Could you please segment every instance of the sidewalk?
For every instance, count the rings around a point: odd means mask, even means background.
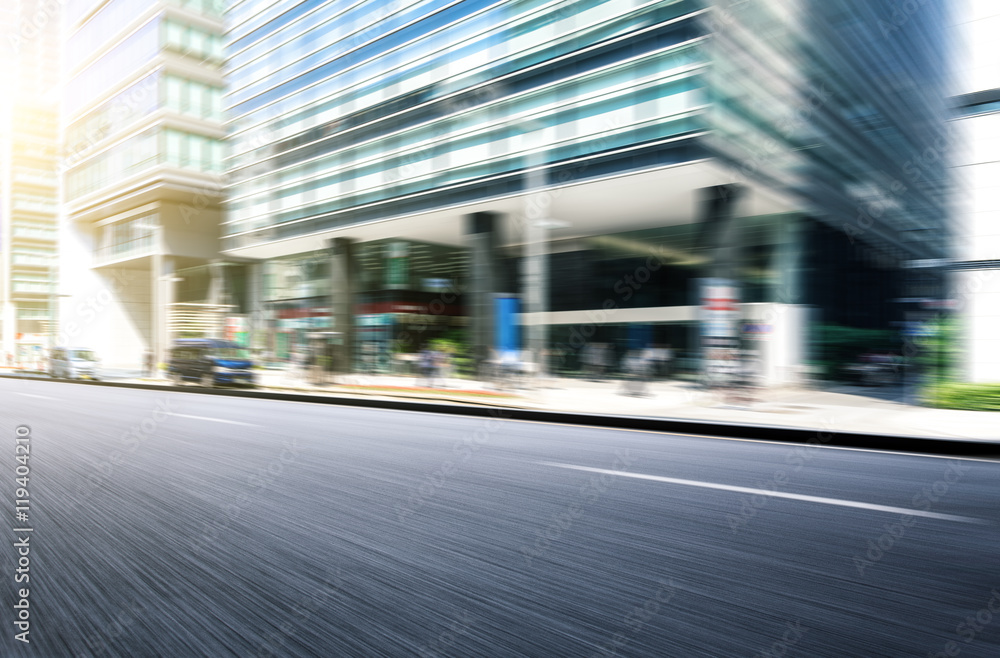
[[[824,390],[793,388],[760,391],[757,401],[745,408],[724,403],[719,393],[703,390],[692,383],[674,380],[654,382],[649,385],[647,397],[622,396],[622,382],[618,380],[591,381],[561,378],[548,379],[529,390],[498,390],[485,382],[453,378],[437,382],[434,389],[426,387],[423,381],[411,376],[371,375],[357,374],[339,377],[336,384],[316,386],[304,381],[302,375],[279,370],[260,370],[257,381],[262,388],[328,395],[427,400],[451,403],[467,403],[596,414],[658,417],[801,428],[825,432],[854,432],[942,438],[955,438],[1000,441],[1000,415],[988,412],[933,409],[901,403],[901,389],[836,385]],[[138,383],[164,383],[159,379],[118,379]]]
[[[880,398],[886,391],[861,387],[839,386],[826,390],[802,389],[762,390],[757,401],[743,408],[724,403],[719,394],[700,389],[692,384],[676,382],[657,382],[650,387],[652,398],[632,398],[616,394],[611,385],[599,390],[572,385],[539,391],[538,403],[546,407],[570,411],[650,416],[814,429],[819,433],[840,431],[945,438],[979,439],[1000,442],[1000,415],[984,412],[936,409],[905,404],[897,400]]]

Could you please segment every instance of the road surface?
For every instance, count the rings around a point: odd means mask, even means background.
[[[1000,652],[1000,464],[828,448],[785,445],[404,412],[169,392],[100,388],[59,382],[0,380],[0,429],[5,436],[0,488],[8,520],[4,532],[1,656],[686,656],[999,656]],[[14,518],[18,465],[30,468],[26,521]],[[31,450],[25,465],[14,461],[17,427]],[[16,639],[20,611],[27,609],[29,645]],[[15,582],[20,557],[27,557],[29,582]]]

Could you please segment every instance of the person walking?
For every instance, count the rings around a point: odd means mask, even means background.
[[[153,353],[150,349],[146,349],[144,353],[143,358],[143,377],[152,377],[154,372],[153,365],[154,357]]]
[[[674,351],[669,343],[661,349],[660,359],[662,370],[661,370],[663,378],[669,379],[672,373],[672,362],[674,358]]]
[[[627,353],[623,364],[625,373],[625,380],[623,384],[623,394],[638,397],[649,397],[649,374],[651,363],[648,350],[632,350]]]
[[[447,352],[443,350],[433,350],[433,367],[435,378],[440,381],[440,387],[447,388],[447,380],[449,365],[449,356]]]
[[[419,361],[421,373],[426,387],[430,388],[434,388],[434,372],[436,365],[436,359],[434,351],[429,347],[425,347],[421,352]]]

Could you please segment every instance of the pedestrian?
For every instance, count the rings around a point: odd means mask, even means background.
[[[435,377],[440,380],[442,388],[447,388],[447,377],[449,365],[449,356],[447,352],[443,350],[433,350],[433,368]]]
[[[434,373],[436,357],[434,351],[429,347],[425,347],[420,354],[420,370],[426,387],[430,388],[434,388]]]
[[[591,343],[586,343],[581,352],[580,358],[585,379],[590,380],[596,380],[596,353],[595,344]]]
[[[153,365],[154,357],[153,352],[149,349],[145,349],[143,357],[143,377],[153,377]]]
[[[598,374],[597,377],[598,381],[602,381],[606,374],[610,373],[612,355],[610,347],[607,343],[598,343],[596,352],[597,370]]]
[[[657,345],[651,345],[642,350],[642,357],[646,364],[648,370],[647,377],[650,380],[654,380],[658,377],[660,370],[660,366],[662,358],[662,349]]]
[[[660,358],[662,371],[662,376],[666,379],[670,377],[672,373],[672,369],[671,367],[674,356],[674,352],[670,344],[666,344],[661,350]]]
[[[623,385],[623,393],[630,396],[645,397],[649,396],[648,382],[651,363],[648,350],[630,350],[626,355],[623,364],[623,369],[625,373],[625,379]]]
[[[293,372],[296,378],[300,383],[305,384],[310,383],[310,373],[309,368],[311,361],[311,350],[307,347],[302,347],[293,354]]]

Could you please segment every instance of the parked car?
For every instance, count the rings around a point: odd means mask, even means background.
[[[99,379],[99,360],[92,350],[86,348],[68,347],[57,347],[52,349],[49,358],[49,372],[52,378],[78,379]]]
[[[206,387],[221,385],[242,385],[251,387],[255,385],[255,375],[249,350],[229,341],[214,339],[178,339],[170,352],[167,368],[168,377],[178,385],[186,381],[197,382]]]

